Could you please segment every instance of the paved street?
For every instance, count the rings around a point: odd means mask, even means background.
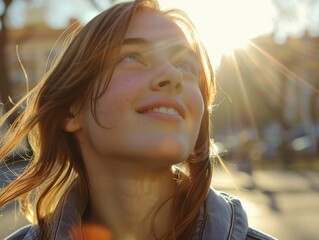
[[[221,171],[215,171],[213,185],[216,189],[227,192],[233,195],[237,196],[241,199],[249,217],[250,225],[271,234],[279,239],[286,240],[315,240],[319,239],[319,230],[318,226],[319,218],[319,173],[314,171],[301,171],[297,172],[287,171],[255,171],[252,179],[244,174],[233,171],[229,174]],[[17,206],[13,203],[0,211],[0,240],[16,229],[26,224],[26,221],[17,210]],[[0,169],[0,187],[7,183],[8,179],[14,176],[6,169]],[[7,177],[2,173],[7,171]]]
[[[228,174],[216,170],[214,178],[213,186],[218,189],[239,197],[241,199],[249,217],[250,225],[283,240],[319,240],[319,230],[318,226],[319,218],[319,172],[305,171],[296,172],[290,171],[254,171],[253,178],[241,173],[232,172]]]

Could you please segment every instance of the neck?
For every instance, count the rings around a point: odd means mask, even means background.
[[[116,168],[113,163],[112,167],[95,167],[90,174],[90,168],[88,168],[90,179],[90,200],[89,221],[106,227],[110,229],[115,239],[131,239],[152,239],[151,233],[152,221],[154,220],[154,229],[158,237],[166,233],[171,223],[171,200],[161,207],[155,218],[154,215],[161,205],[173,195],[175,187],[175,182],[173,178],[173,174],[170,168],[141,170],[141,167],[135,168],[131,167],[127,169],[123,166]]]

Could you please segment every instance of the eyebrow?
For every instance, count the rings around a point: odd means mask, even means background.
[[[151,42],[143,38],[125,38],[123,44],[124,45],[144,45],[148,46],[151,45]]]
[[[123,43],[123,47],[125,45],[138,45],[144,47],[153,48],[153,49],[157,48],[161,48],[164,46],[168,46],[173,55],[178,55],[176,54],[184,53],[198,60],[198,57],[195,51],[191,48],[182,44],[173,44],[170,42],[165,42],[155,43],[148,40],[144,38],[125,38]]]

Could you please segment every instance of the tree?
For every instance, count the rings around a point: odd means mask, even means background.
[[[3,6],[4,6],[3,10],[0,14],[0,71],[0,103],[4,103],[3,108],[6,113],[12,106],[9,100],[12,93],[13,86],[8,76],[8,71],[6,54],[6,50],[8,38],[8,34],[7,17],[8,10],[14,1],[15,0],[2,0]],[[82,0],[84,1],[88,1],[94,8],[99,10],[102,9],[105,4],[100,4],[98,0]],[[33,4],[33,0],[19,0],[21,1],[25,1],[29,4]],[[109,0],[109,4],[115,3],[115,0]],[[11,118],[8,122],[12,122],[15,119]],[[25,32],[29,36],[31,33],[28,31]],[[44,6],[48,2],[43,1]],[[25,9],[26,12],[29,9]]]
[[[7,39],[7,29],[5,20],[7,13],[8,8],[12,2],[12,0],[3,0],[4,8],[4,9],[0,16],[0,22],[1,26],[0,35],[0,102],[5,104],[3,105],[5,112],[9,108],[8,104],[6,104],[8,101],[8,97],[10,94],[10,83],[9,83],[7,70],[5,58],[5,51]]]
[[[97,2],[99,1],[93,0],[88,0],[92,5],[94,8],[100,10],[98,9],[102,9],[101,5]],[[117,0],[109,0],[109,4],[114,4],[116,1]]]
[[[289,0],[274,0],[273,2],[276,8],[278,13],[277,18],[274,23],[274,32],[275,38],[277,42],[284,43],[288,37],[299,37],[303,35],[307,31],[310,35],[314,37],[319,35],[319,0],[297,0],[293,1]]]

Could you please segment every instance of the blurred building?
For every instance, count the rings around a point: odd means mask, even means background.
[[[319,38],[311,38],[306,35],[302,38],[290,38],[283,44],[279,45],[273,40],[273,36],[262,36],[252,40],[250,46],[244,49],[239,49],[224,57],[217,73],[217,79],[220,87],[216,102],[221,103],[213,114],[215,135],[234,135],[244,129],[248,129],[253,139],[264,141],[269,149],[275,150],[275,155],[279,154],[288,161],[292,160],[296,154],[307,154],[313,156],[318,155],[319,123]]]
[[[68,34],[71,32],[74,21],[73,20],[67,30],[65,29],[52,29],[43,24],[33,25],[20,29],[10,29],[8,32],[8,38],[6,52],[6,63],[8,71],[8,75],[11,83],[10,93],[13,98],[18,98],[24,95],[27,89],[26,80],[26,74],[27,76],[30,89],[41,79],[44,74],[50,67],[53,60],[61,50],[64,41]],[[23,65],[22,69],[21,63]]]

